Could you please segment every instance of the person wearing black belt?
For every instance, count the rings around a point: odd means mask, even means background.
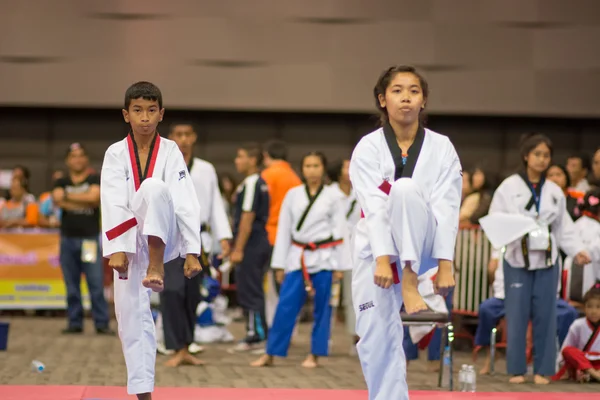
[[[60,251],[60,262],[67,293],[67,303],[68,325],[62,333],[69,334],[83,333],[83,321],[84,313],[82,303],[80,283],[82,273],[85,274],[87,284],[91,300],[93,318],[97,334],[115,334],[109,327],[109,316],[107,303],[104,294],[104,271],[99,247],[100,223],[100,179],[98,175],[88,173],[89,161],[84,147],[78,143],[74,143],[69,146],[66,155],[66,162],[68,169],[68,174],[55,182],[52,197],[55,205],[62,210],[60,229],[61,234]]]
[[[221,252],[220,257],[227,257],[229,253],[229,241],[232,237],[231,229],[218,185],[218,179],[214,166],[210,163],[199,158],[193,157],[193,149],[197,136],[193,124],[185,122],[171,124],[169,138],[176,142],[182,153],[195,189],[200,206],[201,218],[201,235],[202,249],[201,262],[204,272],[188,280],[183,273],[183,259],[177,259],[172,261],[165,266],[165,289],[160,295],[161,311],[166,349],[175,351],[174,356],[165,364],[174,368],[182,364],[202,365],[202,361],[192,355],[197,350],[203,350],[194,345],[194,329],[196,321],[196,309],[201,299],[200,288],[203,276],[209,268],[209,255],[213,249],[213,235],[220,242]]]

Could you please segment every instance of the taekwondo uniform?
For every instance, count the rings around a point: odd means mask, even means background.
[[[233,236],[237,239],[242,213],[251,212],[255,214],[249,237],[244,249],[244,256],[242,262],[235,267],[235,277],[237,298],[239,304],[243,310],[246,321],[246,338],[242,341],[250,345],[260,343],[267,339],[268,328],[265,313],[264,277],[267,270],[270,254],[270,246],[267,235],[266,224],[269,214],[269,195],[267,186],[264,180],[257,173],[246,177],[238,187],[236,193]]]
[[[588,290],[593,286],[596,281],[600,281],[600,224],[597,217],[586,212],[574,223],[578,236],[588,251],[592,262],[584,266],[572,266],[572,258],[568,256],[565,260],[565,268],[562,275],[563,287],[563,297],[568,300],[583,302],[583,297]]]
[[[165,244],[164,263],[188,254],[201,254],[200,225],[200,207],[181,152],[173,141],[160,137],[157,133],[151,145],[145,171],[141,170],[137,148],[132,134],[109,147],[105,154],[101,176],[101,202],[103,254],[107,259],[114,253],[122,252],[127,255],[129,266],[125,277],[115,271],[114,290],[115,308],[118,328],[127,367],[128,381],[128,394],[151,393],[154,387],[156,348],[155,327],[150,307],[150,290],[142,285],[149,263],[148,236],[158,236]]]
[[[352,238],[353,276],[353,303],[357,318],[357,334],[360,338],[357,349],[368,388],[370,400],[408,399],[405,355],[403,349],[403,328],[399,312],[403,303],[400,282],[401,270],[408,261],[414,271],[421,274],[438,265],[438,259],[453,260],[458,226],[458,218],[462,192],[462,173],[459,159],[453,145],[447,137],[420,127],[408,154],[404,155],[398,145],[392,127],[387,125],[363,137],[354,149],[349,171],[352,184],[365,217],[358,222]],[[390,255],[395,285],[387,290],[374,284],[376,257]]]
[[[498,323],[505,315],[504,271],[502,267],[498,266],[495,273],[492,287],[493,297],[487,299],[480,304],[478,316],[478,324],[475,337],[475,344],[478,346],[490,346],[491,333]],[[564,340],[572,323],[578,318],[579,314],[577,310],[566,301],[557,296],[556,307],[556,317],[557,335],[560,347]],[[557,289],[559,297],[561,285],[559,284]],[[492,257],[499,257],[497,255]]]
[[[160,295],[160,299],[165,344],[167,349],[178,350],[184,348],[194,342],[194,331],[197,307],[201,300],[200,288],[204,273],[199,274],[191,279],[186,278],[183,272],[184,259],[177,258],[165,266],[165,289]],[[187,168],[195,189],[195,193],[200,206],[202,254],[200,258],[202,266],[205,271],[209,266],[208,256],[212,249],[212,240],[211,233],[219,241],[223,239],[232,239],[232,234],[228,219],[218,185],[218,179],[215,169],[212,164],[199,158],[192,158]]]
[[[512,175],[503,181],[494,194],[488,218],[493,215],[497,217],[509,218],[513,215],[524,217],[536,227],[523,236],[506,244],[503,267],[506,296],[504,303],[508,331],[507,338],[510,345],[507,349],[507,370],[509,375],[523,375],[527,372],[526,357],[526,332],[529,320],[532,319],[535,351],[534,358],[534,374],[549,376],[554,374],[556,355],[556,343],[554,334],[557,330],[556,321],[556,309],[557,297],[554,291],[548,289],[558,287],[559,264],[558,260],[559,246],[567,255],[574,256],[585,248],[577,236],[573,222],[566,210],[566,200],[563,192],[555,183],[542,178],[537,185],[532,184],[524,173]]]
[[[351,189],[350,194],[346,195],[339,187],[338,183],[334,182],[329,186],[338,190],[340,195],[340,202],[342,209],[346,211],[345,216],[346,221],[345,228],[345,232],[343,235],[345,242],[349,245],[353,231],[360,218],[360,208],[355,192]],[[356,317],[352,303],[352,294],[351,290],[352,286],[352,259],[349,251],[344,253],[348,255],[341,261],[348,264],[348,270],[344,274],[342,285],[346,327],[349,334],[355,335],[356,331]]]
[[[576,320],[571,326],[562,347],[558,357],[559,369],[558,373],[553,378],[553,380],[559,380],[567,371],[573,379],[578,371],[584,371],[590,369],[600,370],[600,323],[594,324],[585,317]]]
[[[327,356],[329,351],[329,343],[332,309],[331,304],[332,271],[350,269],[349,265],[340,262],[344,232],[346,221],[346,210],[340,207],[340,196],[337,190],[329,186],[322,186],[313,197],[309,194],[308,186],[302,185],[289,190],[284,199],[279,216],[279,222],[271,264],[272,269],[285,269],[285,277],[281,287],[279,300],[267,343],[266,353],[273,356],[286,357],[296,320],[305,302],[308,291],[314,291],[314,320],[311,344],[311,354],[318,356]]]

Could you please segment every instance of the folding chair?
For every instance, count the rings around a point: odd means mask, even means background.
[[[442,339],[446,336],[449,349],[450,367],[449,386],[449,390],[453,392],[453,348],[454,334],[452,322],[449,319],[449,315],[447,314],[428,312],[425,312],[411,315],[405,313],[401,313],[402,322],[404,326],[430,326],[433,328],[439,328],[443,329],[441,348],[440,367],[438,377],[438,387],[442,387],[444,368],[444,355],[445,341]]]

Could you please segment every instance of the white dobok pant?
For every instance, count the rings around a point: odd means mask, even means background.
[[[400,312],[403,302],[400,283],[386,289],[380,288],[374,284],[375,259],[371,256],[365,258],[357,244],[365,242],[366,228],[364,219],[359,222],[353,238],[353,269],[352,288],[353,304],[357,319],[356,332],[360,339],[357,345],[357,350],[369,393],[369,400],[408,400],[408,389],[406,381],[406,362],[403,346],[403,328]],[[392,184],[387,203],[387,209],[397,256],[390,261],[397,261],[399,276],[404,262],[411,261],[413,271],[418,273],[424,258],[430,258],[436,226],[435,218],[418,185],[411,178],[401,178]]]
[[[132,211],[137,221],[138,234],[137,241],[137,254],[128,254],[129,261],[128,280],[119,279],[119,275],[115,270],[114,281],[114,297],[118,331],[121,342],[127,369],[127,389],[129,395],[152,392],[154,388],[156,351],[155,327],[150,307],[151,290],[141,284],[146,275],[149,261],[148,244],[148,236],[157,236],[166,244],[165,253],[165,263],[179,256],[179,237],[172,198],[165,183],[157,178],[146,178],[134,195],[131,203]]]

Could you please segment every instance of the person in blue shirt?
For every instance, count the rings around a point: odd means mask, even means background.
[[[246,337],[234,347],[232,351],[248,351],[264,346],[268,330],[265,312],[264,277],[268,269],[270,254],[270,247],[266,229],[266,225],[269,214],[269,195],[266,183],[260,176],[259,167],[262,163],[263,152],[259,145],[253,143],[238,148],[235,163],[237,171],[246,177],[237,188],[233,214],[234,221],[233,232],[234,241],[233,250],[230,256],[230,262],[235,268],[235,278],[238,303],[243,310],[246,323]]]

